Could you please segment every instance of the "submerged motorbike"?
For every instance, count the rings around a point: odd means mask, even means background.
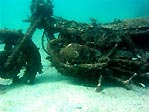
[[[124,20],[115,19],[112,23],[97,23],[97,20],[91,18],[91,24],[83,23],[79,23],[75,21],[71,21],[64,19],[60,17],[53,16],[53,6],[51,0],[46,0],[46,2],[43,0],[32,0],[31,9],[32,16],[24,21],[31,22],[30,26],[28,30],[24,36],[20,31],[11,31],[5,30],[0,31],[0,42],[4,44],[4,50],[0,52],[1,59],[0,61],[1,77],[8,78],[13,78],[14,81],[19,79],[17,75],[24,66],[26,69],[24,76],[26,81],[34,82],[33,81],[37,72],[41,73],[41,60],[40,55],[37,48],[34,44],[31,39],[32,35],[36,28],[44,29],[44,32],[42,36],[42,45],[45,52],[49,55],[47,58],[56,69],[63,75],[80,78],[88,79],[92,79],[98,82],[97,86],[96,91],[100,91],[103,79],[106,81],[112,80],[122,85],[127,88],[131,88],[130,87],[131,82],[142,85],[148,85],[149,81],[149,18],[140,18]],[[43,41],[46,36],[48,43],[46,48]],[[59,34],[56,36],[53,34]]]

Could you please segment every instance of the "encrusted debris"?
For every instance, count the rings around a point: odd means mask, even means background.
[[[116,19],[110,23],[100,23],[95,19],[91,17],[91,24],[84,23],[80,23],[72,20],[71,21],[64,19],[60,17],[53,16],[53,6],[51,0],[32,0],[31,9],[31,16],[25,21],[31,22],[31,24],[24,36],[20,36],[19,40],[14,36],[17,43],[14,42],[14,49],[9,44],[7,47],[7,42],[3,40],[0,35],[0,42],[6,44],[4,51],[1,52],[1,56],[5,61],[1,60],[1,69],[3,66],[6,70],[10,70],[7,68],[12,67],[14,70],[10,69],[17,74],[24,65],[22,63],[28,62],[27,66],[32,69],[26,71],[32,72],[34,70],[33,76],[35,76],[35,73],[41,71],[40,55],[36,47],[31,40],[32,35],[37,28],[45,30],[42,36],[42,45],[45,51],[49,56],[47,59],[51,62],[54,67],[63,75],[70,76],[78,78],[92,79],[98,82],[96,90],[100,92],[103,80],[107,82],[111,80],[129,89],[131,88],[130,85],[132,83],[145,87],[149,82],[149,75],[146,75],[149,71],[149,18],[138,18],[123,20]],[[16,58],[21,60],[26,59],[19,62],[19,69],[18,66],[18,61],[17,63],[13,63]],[[46,36],[48,43],[46,48],[43,41]],[[37,56],[37,60],[34,62],[39,65],[39,68],[36,68],[33,60],[36,59]],[[8,49],[12,52],[4,52]],[[17,72],[15,67],[13,66],[17,64]],[[58,34],[57,38],[53,34]],[[33,47],[33,50],[27,50]],[[22,56],[28,56],[27,59]],[[34,57],[33,57],[28,53],[31,53]],[[27,42],[31,43],[28,46]],[[13,32],[12,35],[16,35]],[[28,75],[26,76],[33,77]],[[10,38],[10,34],[8,37]],[[21,54],[21,58],[19,54]],[[10,33],[12,32],[8,31]]]

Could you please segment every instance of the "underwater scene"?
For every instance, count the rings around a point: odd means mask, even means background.
[[[149,0],[0,0],[0,112],[148,112],[149,110],[149,10]]]

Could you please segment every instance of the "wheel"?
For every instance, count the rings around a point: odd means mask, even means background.
[[[19,43],[19,42],[22,38],[25,35],[20,31],[11,31],[7,29],[1,29],[0,32],[0,46],[4,46],[2,50],[1,48],[0,55],[0,77],[6,79],[13,79],[13,82],[16,83],[21,83],[19,82],[28,83],[34,83],[34,80],[37,73],[41,73],[42,71],[41,57],[39,51],[37,47],[30,38],[30,40],[28,40],[19,53],[15,58],[12,63],[11,62],[9,68],[7,68],[6,70],[5,65],[7,61],[7,60],[15,48]],[[18,75],[22,69],[25,69],[25,71],[22,76],[23,77],[18,76]]]

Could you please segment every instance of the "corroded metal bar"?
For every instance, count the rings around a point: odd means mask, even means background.
[[[12,53],[8,58],[5,64],[5,68],[8,69],[9,69],[9,68],[13,62],[14,61],[16,60],[14,60],[16,56],[17,58],[17,56],[25,44],[28,39],[31,39],[32,36],[37,27],[37,26],[40,22],[41,21],[41,17],[40,17],[37,19],[32,23],[31,24],[26,33],[20,42],[15,48]]]

